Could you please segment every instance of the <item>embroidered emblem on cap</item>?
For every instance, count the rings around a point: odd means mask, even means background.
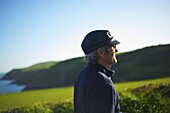
[[[109,32],[107,32],[108,37],[111,38],[112,38],[111,33]]]

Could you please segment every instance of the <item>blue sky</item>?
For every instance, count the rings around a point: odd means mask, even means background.
[[[53,61],[58,61],[67,59],[75,57],[83,56],[84,54],[81,49],[81,43],[85,35],[92,30],[101,29],[108,29],[115,38],[122,43],[117,47],[120,53],[121,52],[129,51],[148,46],[161,44],[165,44],[170,43],[170,0],[0,0],[0,72],[8,72],[13,69],[26,67],[40,62]]]

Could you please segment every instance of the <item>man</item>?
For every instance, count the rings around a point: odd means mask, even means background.
[[[75,113],[112,113],[119,112],[120,110],[119,102],[119,98],[110,77],[114,74],[114,70],[110,70],[111,65],[118,62],[115,56],[117,51],[116,46],[119,42],[113,38],[108,30],[96,30],[87,34],[84,39],[81,45],[82,49],[83,50],[85,54],[85,58],[88,62],[88,66],[80,72],[76,80],[74,88],[74,109]]]

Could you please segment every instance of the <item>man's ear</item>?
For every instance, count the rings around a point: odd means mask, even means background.
[[[100,55],[98,56],[103,58],[104,56],[104,50],[103,52],[101,48],[100,47],[97,51],[97,54]]]

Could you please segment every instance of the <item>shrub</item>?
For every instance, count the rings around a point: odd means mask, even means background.
[[[66,101],[61,101],[57,103],[52,102],[44,103],[37,103],[32,106],[25,106],[17,107],[10,109],[9,109],[5,111],[1,111],[1,113],[72,113],[74,112],[73,105],[72,101],[68,100]]]
[[[132,93],[131,96],[120,93],[120,104],[122,111],[124,111],[132,113],[168,113],[170,110],[170,84],[150,84],[147,86],[143,86],[136,88],[132,89],[128,89],[128,91]]]

